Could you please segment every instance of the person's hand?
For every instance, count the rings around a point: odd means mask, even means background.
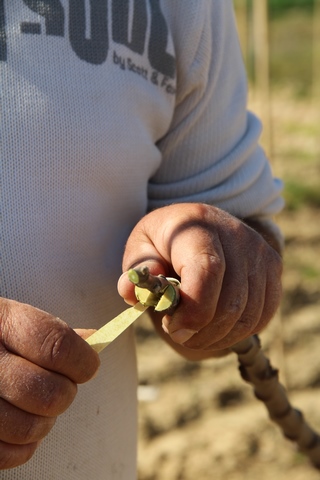
[[[181,301],[172,317],[165,316],[162,321],[162,327],[174,343],[183,345],[189,349],[208,350],[222,350],[263,329],[275,313],[281,298],[281,284],[282,262],[279,254],[255,231],[236,218],[217,208],[201,204],[176,204],[156,210],[145,216],[136,226],[128,239],[123,260],[123,272],[133,267],[147,265],[151,273],[181,278]],[[136,303],[133,286],[129,281],[125,273],[119,279],[118,288],[120,295],[130,304]]]
[[[42,311],[28,305],[0,298],[0,470],[15,467],[24,463],[32,456],[40,442],[49,432],[53,426],[57,417],[70,406],[77,392],[77,384],[87,382],[96,372],[99,365],[99,357],[85,341],[62,321]],[[80,335],[85,336],[85,331],[79,331]]]

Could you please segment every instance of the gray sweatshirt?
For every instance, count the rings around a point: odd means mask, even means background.
[[[218,206],[239,217],[269,218],[282,208],[281,182],[273,178],[267,158],[258,143],[261,127],[258,119],[246,109],[246,80],[230,0],[1,0],[0,6],[1,130],[0,295],[33,305],[60,317],[73,327],[98,328],[126,307],[116,291],[125,241],[136,222],[149,210],[174,202],[204,202]],[[26,465],[0,473],[1,480],[133,480],[136,475],[136,368],[133,335],[129,329],[101,354],[102,365],[97,378],[79,388],[77,398]]]

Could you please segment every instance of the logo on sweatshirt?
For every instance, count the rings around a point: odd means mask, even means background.
[[[75,55],[83,61],[95,65],[100,65],[109,60],[122,69],[135,73],[157,85],[162,86],[169,93],[175,93],[174,82],[176,72],[174,54],[167,50],[170,45],[170,35],[166,20],[161,8],[160,0],[70,0],[66,2],[58,0],[20,0],[29,10],[35,14],[34,21],[28,19],[20,21],[19,27],[21,35],[63,37],[67,39]],[[8,36],[6,28],[6,15],[5,0],[0,0],[0,61],[6,61],[8,57]],[[132,56],[123,54],[123,46],[134,55],[135,61]],[[145,59],[147,58],[149,64],[147,69]],[[136,61],[141,55],[141,63]]]

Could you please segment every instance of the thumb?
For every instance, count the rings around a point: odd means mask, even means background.
[[[130,305],[134,305],[137,303],[137,299],[135,295],[135,286],[129,279],[128,272],[130,268],[136,268],[143,267],[147,266],[151,274],[156,275],[156,276],[161,274],[166,276],[167,274],[163,265],[161,261],[152,260],[148,260],[140,264],[134,264],[127,269],[120,277],[118,281],[118,292],[123,298],[126,303]]]
[[[172,266],[170,269],[170,258],[165,259],[161,254],[156,237],[158,236],[154,231],[159,232],[160,228],[157,222],[149,221],[152,214],[148,214],[138,223],[131,233],[128,239],[125,250],[122,263],[123,273],[119,279],[118,284],[118,291],[127,304],[134,305],[137,301],[134,292],[134,284],[129,280],[128,273],[128,269],[147,266],[151,274],[158,275],[172,276]]]

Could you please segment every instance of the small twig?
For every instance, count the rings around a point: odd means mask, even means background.
[[[170,286],[170,281],[166,277],[162,275],[156,276],[151,274],[147,266],[142,267],[129,270],[128,275],[130,281],[138,287],[147,289],[149,291],[154,294],[161,293],[169,284]]]
[[[265,405],[269,413],[271,420],[278,424],[281,429],[284,436],[288,439],[295,442],[303,453],[308,456],[315,468],[320,469],[320,436],[308,424],[300,411],[292,407],[288,399],[286,391],[279,381],[278,376],[278,371],[272,367],[269,360],[261,350],[260,341],[258,336],[253,336],[234,345],[232,349],[238,356],[240,373],[243,379],[253,385],[256,398],[262,401]]]
[[[135,293],[137,300],[141,302],[144,305],[148,305],[154,307],[154,310],[158,312],[165,312],[171,316],[179,302],[180,296],[179,290],[180,286],[180,282],[176,279],[163,276],[164,275],[155,276],[151,274],[147,266],[143,266],[134,269],[130,269],[128,273],[129,280],[135,285]]]

